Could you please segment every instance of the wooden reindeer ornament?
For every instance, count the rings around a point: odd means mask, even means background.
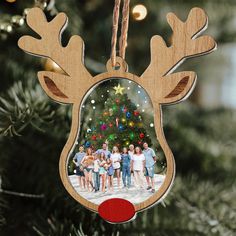
[[[42,10],[38,8],[32,8],[27,15],[27,24],[41,37],[35,38],[28,36],[24,36],[20,38],[18,44],[21,49],[28,53],[41,57],[47,57],[54,61],[64,72],[64,74],[59,74],[54,72],[42,71],[38,73],[38,78],[41,85],[49,97],[56,101],[61,103],[72,104],[73,108],[72,115],[72,121],[70,134],[61,154],[59,166],[61,179],[65,187],[72,197],[87,208],[100,214],[105,220],[115,223],[125,222],[133,218],[136,213],[144,210],[161,201],[167,194],[173,182],[175,173],[175,164],[173,155],[168,145],[163,132],[161,106],[167,104],[177,103],[188,97],[193,89],[197,78],[195,72],[187,71],[172,73],[186,58],[199,56],[210,53],[216,48],[216,44],[213,38],[209,36],[199,36],[200,33],[206,29],[208,21],[206,13],[201,8],[193,8],[190,12],[186,21],[181,21],[177,16],[172,13],[167,14],[167,20],[173,31],[172,42],[171,46],[167,46],[162,37],[156,35],[151,40],[151,61],[149,66],[141,76],[137,76],[128,72],[126,62],[120,57],[115,58],[120,68],[113,67],[110,59],[107,63],[107,71],[94,77],[88,71],[85,67],[83,59],[84,55],[84,43],[80,36],[73,36],[66,47],[61,46],[61,35],[67,24],[67,16],[63,13],[58,14],[52,21],[48,22]],[[73,187],[68,178],[67,167],[68,159],[75,145],[79,134],[81,105],[87,94],[95,85],[112,78],[120,78],[132,81],[141,86],[149,95],[153,106],[154,114],[155,131],[159,143],[165,154],[167,165],[166,176],[164,181],[160,188],[145,201],[137,204],[133,204],[128,200],[116,198],[110,199],[98,205],[82,197]]]

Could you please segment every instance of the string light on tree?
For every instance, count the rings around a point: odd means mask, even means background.
[[[147,15],[147,9],[144,5],[140,4],[136,5],[135,5],[132,10],[132,13],[134,20],[139,21],[141,21],[145,19]]]

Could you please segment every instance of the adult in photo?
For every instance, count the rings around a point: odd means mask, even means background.
[[[136,147],[135,150],[134,154],[131,159],[131,169],[134,173],[135,183],[137,188],[138,187],[142,188],[144,187],[143,178],[143,173],[145,166],[145,157],[140,147]]]
[[[108,146],[107,143],[103,143],[102,146],[102,148],[97,150],[96,153],[97,154],[98,154],[104,153],[105,155],[106,160],[108,158],[110,158],[111,154],[112,153],[108,150]]]
[[[79,148],[79,152],[76,153],[73,159],[73,162],[76,166],[76,174],[78,177],[79,187],[83,189],[85,189],[85,176],[83,170],[83,165],[82,167],[81,162],[83,158],[86,154],[84,151],[84,147],[81,145]]]
[[[90,187],[91,185],[91,190],[92,192],[94,188],[93,183],[92,175],[94,167],[94,156],[92,154],[92,149],[90,148],[88,148],[86,152],[86,154],[82,160],[81,163],[82,164],[84,168],[85,180],[88,192],[89,190],[90,192]]]
[[[112,163],[113,168],[117,178],[118,187],[120,187],[120,172],[121,164],[120,166],[121,159],[121,155],[117,146],[114,146],[112,152],[110,159]]]
[[[154,174],[156,159],[156,155],[153,149],[149,147],[147,143],[145,142],[143,145],[144,151],[143,149],[143,153],[145,157],[145,173],[147,184],[148,185],[147,190],[151,190],[153,194],[155,192],[154,181]]]
[[[122,161],[122,178],[124,186],[124,188],[130,188],[131,184],[131,158],[128,152],[128,150],[125,146],[123,149],[123,154],[121,155]]]
[[[133,157],[135,149],[134,151],[134,147],[135,148],[133,144],[130,144],[129,147],[128,153],[132,159],[132,157]]]
[[[132,143],[131,145],[130,143],[128,153],[128,155],[129,153],[131,160],[133,156],[135,151],[135,147]],[[136,186],[139,184],[135,182],[137,181],[135,180],[133,171],[131,169],[131,175],[134,180],[134,185]]]

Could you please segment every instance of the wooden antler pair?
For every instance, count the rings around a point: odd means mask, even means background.
[[[162,37],[155,35],[151,41],[151,63],[141,77],[139,82],[147,90],[154,103],[165,104],[177,102],[184,98],[194,86],[196,78],[196,74],[188,71],[170,74],[176,67],[187,58],[204,54],[211,52],[216,46],[214,39],[209,36],[202,36],[197,38],[198,34],[202,32],[207,25],[208,20],[207,16],[203,10],[199,8],[193,8],[190,12],[186,22],[183,22],[172,13],[167,14],[167,20],[173,31],[172,45],[168,48]],[[66,75],[50,72],[39,72],[38,77],[42,86],[50,97],[60,102],[67,103],[73,103],[85,93],[94,83],[91,76],[84,65],[83,58],[84,43],[80,36],[73,36],[66,47],[62,47],[61,42],[61,35],[67,24],[67,16],[63,13],[58,14],[51,22],[47,22],[45,15],[39,8],[34,8],[27,14],[27,23],[42,39],[38,39],[27,36],[22,37],[19,41],[19,47],[28,53],[43,57],[49,57],[64,71]],[[87,86],[80,86],[85,83]]]

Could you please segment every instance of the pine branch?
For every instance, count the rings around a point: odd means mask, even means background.
[[[43,93],[39,85],[36,85],[34,88],[28,85],[26,90],[23,86],[21,82],[17,82],[9,89],[4,97],[0,97],[0,134],[4,136],[19,136],[27,126],[32,126],[36,129],[43,131],[42,126],[49,123],[53,121],[55,113],[50,107],[48,100]]]

